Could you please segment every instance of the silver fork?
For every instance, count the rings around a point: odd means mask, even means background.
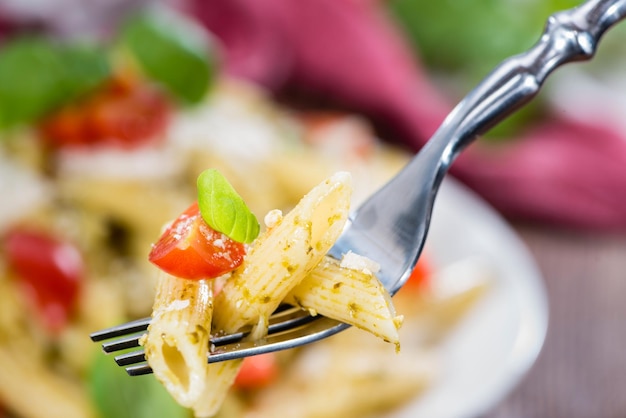
[[[528,102],[538,93],[546,78],[558,67],[566,63],[592,59],[601,38],[607,30],[626,16],[626,0],[591,0],[576,8],[556,13],[549,17],[543,33],[538,42],[528,51],[505,60],[456,106],[430,140],[401,172],[371,197],[351,215],[345,230],[331,251],[331,255],[338,258],[349,250],[377,261],[382,266],[378,277],[392,295],[401,288],[409,276],[422,250],[427,234],[435,199],[440,185],[450,166],[460,152],[481,134]],[[267,337],[261,341],[247,341],[247,331],[212,338],[208,362],[212,363],[296,347],[328,337],[346,329],[349,325],[321,316],[312,317],[302,310],[293,308],[278,311],[271,318]],[[146,318],[90,334],[93,341],[104,341],[103,350],[109,353],[140,346],[138,341],[149,325],[150,319]],[[115,361],[131,375],[149,374],[151,370],[145,360],[143,349],[115,356]]]

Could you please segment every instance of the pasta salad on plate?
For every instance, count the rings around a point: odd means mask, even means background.
[[[5,43],[0,50],[0,71],[17,78],[11,67],[27,75],[31,57],[49,60],[51,81],[28,98],[0,88],[0,100],[15,99],[13,109],[0,117],[0,249],[0,416],[22,418],[90,418],[167,416],[274,417],[356,417],[385,414],[417,399],[437,384],[444,361],[440,347],[472,311],[492,292],[495,275],[489,262],[439,263],[440,248],[427,248],[407,285],[391,299],[375,277],[375,260],[333,260],[326,256],[350,211],[406,164],[411,155],[379,141],[369,123],[359,116],[340,112],[301,112],[275,103],[262,88],[221,75],[211,54],[197,53],[208,44],[200,42],[188,49],[149,16],[130,22],[113,47],[95,49],[32,37]],[[268,317],[282,302],[354,325],[349,330],[307,347],[216,364],[206,363],[210,335],[252,326],[254,338],[262,338]],[[142,341],[155,375],[130,377],[88,339],[91,332],[152,314],[154,323]],[[206,73],[190,91],[180,87],[179,73],[158,63],[175,55],[187,71]],[[245,201],[245,216],[233,223],[228,208],[218,206],[225,198]],[[168,46],[161,58],[146,54],[146,40]],[[81,80],[65,72],[80,67],[89,70]],[[200,234],[211,247],[188,244]],[[194,263],[194,257],[213,257],[211,263]],[[58,62],[73,63],[61,71]]]

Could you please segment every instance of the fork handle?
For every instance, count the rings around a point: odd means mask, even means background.
[[[593,57],[600,39],[608,29],[626,17],[626,0],[589,0],[578,7],[555,13],[548,18],[544,31],[538,42],[528,51],[505,60],[496,68],[456,106],[429,142],[436,144],[441,157],[438,177],[442,177],[458,154],[479,135],[483,133],[531,100],[539,91],[547,77],[558,67],[568,62],[588,60]]]

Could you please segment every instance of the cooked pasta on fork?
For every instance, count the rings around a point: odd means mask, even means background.
[[[218,411],[244,360],[240,359],[208,364],[209,336],[237,332],[248,325],[252,328],[246,339],[260,341],[266,334],[270,316],[281,304],[286,303],[302,308],[314,315],[320,314],[361,328],[399,347],[398,329],[403,319],[396,315],[389,294],[375,276],[376,263],[350,253],[343,262],[325,255],[340,235],[348,216],[351,196],[351,175],[346,172],[338,172],[316,186],[287,214],[272,212],[266,219],[266,229],[258,236],[257,221],[225,178],[215,170],[207,170],[198,177],[198,201],[167,227],[150,254],[150,259],[161,269],[150,326],[146,335],[140,340],[145,350],[145,356],[155,375],[180,404],[193,410],[197,417],[213,416]]]

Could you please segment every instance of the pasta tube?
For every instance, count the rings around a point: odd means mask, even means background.
[[[402,321],[402,316],[396,316],[390,295],[372,272],[366,269],[360,270],[342,267],[339,261],[330,257],[326,258],[287,295],[284,302],[309,310],[313,315],[320,314],[350,324],[367,331],[399,347],[398,329]]]
[[[211,280],[187,280],[178,278],[161,272],[156,293],[151,324],[143,341],[146,357],[158,380],[162,382],[170,394],[183,406],[192,407],[203,393],[205,388],[208,365],[207,360],[209,345],[213,297]]]
[[[209,364],[205,388],[203,393],[193,407],[194,413],[196,418],[204,418],[213,416],[219,411],[240,369],[243,359],[233,360]]]
[[[351,193],[351,177],[349,173],[339,172],[324,181],[314,188],[283,218],[274,226],[268,229],[257,239],[243,263],[225,284],[223,289],[216,297],[215,306],[214,327],[225,332],[234,332],[246,325],[254,325],[258,331],[254,333],[257,337],[263,333],[269,316],[278,306],[290,290],[297,285],[322,259],[340,235],[348,215]]]
[[[280,219],[257,240],[242,264],[227,281],[216,298],[213,325],[214,332],[234,332],[246,325],[255,325],[251,338],[260,338],[265,334],[268,317],[282,301],[285,295],[305,277],[321,260],[340,234],[348,214],[351,192],[351,176],[343,172],[334,175],[310,191],[285,218]],[[209,365],[209,377],[206,392],[195,410],[197,416],[210,416],[216,413],[221,405],[241,366],[241,359]]]

